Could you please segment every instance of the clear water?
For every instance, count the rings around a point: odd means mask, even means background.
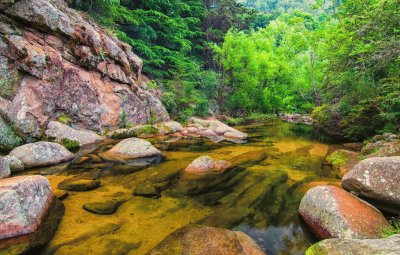
[[[165,160],[158,164],[143,168],[143,164],[119,165],[104,161],[97,155],[119,141],[108,141],[97,147],[88,148],[79,152],[73,163],[49,168],[33,169],[30,174],[42,173],[50,180],[53,190],[57,191],[58,183],[71,177],[100,179],[102,183],[101,187],[95,190],[84,192],[69,192],[69,196],[63,201],[66,208],[66,212],[54,237],[47,247],[41,250],[39,254],[145,254],[173,231],[187,224],[203,224],[240,230],[250,235],[269,254],[301,254],[315,241],[296,214],[300,198],[308,188],[318,184],[338,184],[338,180],[334,179],[330,172],[323,164],[326,154],[335,147],[329,137],[317,134],[311,126],[291,124],[277,120],[272,122],[240,127],[242,131],[249,133],[249,143],[239,144],[225,141],[217,144],[203,138],[199,138],[174,141],[171,137],[154,138],[149,140],[164,152]],[[194,195],[184,195],[179,192],[180,172],[194,159],[202,155],[209,155],[215,159],[232,160],[239,157],[242,165],[241,172],[233,176],[220,187]],[[118,200],[124,202],[113,215],[95,215],[82,209],[83,204],[93,202],[104,202],[110,200]],[[137,185],[144,182],[155,183],[164,190],[158,199],[134,196],[133,191]],[[260,151],[265,151],[267,159],[256,158]]]

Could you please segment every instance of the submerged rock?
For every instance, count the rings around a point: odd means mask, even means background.
[[[58,189],[62,190],[71,191],[88,191],[93,190],[99,187],[101,183],[101,181],[100,180],[80,179],[75,178],[71,178],[65,180],[58,184]]]
[[[18,158],[23,164],[25,168],[29,168],[45,166],[52,165],[71,160],[74,158],[74,155],[65,148],[57,143],[45,142],[37,142],[23,145],[12,150],[9,155]]]
[[[139,184],[135,189],[134,192],[135,197],[136,196],[140,196],[152,198],[158,198],[161,196],[160,193],[160,189],[154,185],[148,182],[147,182]]]
[[[332,166],[334,171],[336,172],[338,177],[341,178],[350,171],[351,171],[354,166],[360,161],[359,159],[359,155],[356,153],[351,151],[345,150],[341,149],[343,150],[337,150],[332,153],[326,158],[326,162]]]
[[[400,235],[394,235],[384,239],[368,239],[364,240],[354,239],[330,239],[324,240],[313,245],[306,251],[306,255],[319,255],[323,254],[336,255],[364,255],[371,254],[388,255],[396,255],[400,254]]]
[[[120,142],[110,150],[106,152],[100,154],[101,157],[107,160],[114,161],[122,161],[141,158],[160,156],[163,154],[157,149],[148,141],[137,138],[129,138]]]
[[[183,255],[187,254],[194,255],[204,255],[208,254],[217,255],[265,255],[261,248],[248,236],[242,232],[195,225],[191,226],[187,226],[177,230],[172,233],[146,255]]]
[[[83,209],[84,209],[89,212],[96,214],[103,215],[109,215],[115,213],[120,205],[122,204],[122,201],[118,201],[112,200],[111,201],[92,203],[87,203],[83,205]]]
[[[0,180],[0,240],[3,239],[32,233],[37,230],[48,210],[53,199],[53,195],[48,180],[44,177],[36,175],[34,176],[21,176]]]
[[[184,169],[184,174],[201,175],[207,175],[215,173],[221,173],[231,167],[231,163],[227,161],[222,160],[214,161],[211,157],[207,156],[202,156],[196,159]]]
[[[376,208],[341,189],[333,186],[319,186],[309,190],[303,198],[300,204],[298,212],[315,235],[320,239],[335,238],[355,238],[359,239],[378,238],[383,237],[383,230],[391,227],[385,218]]]
[[[343,188],[361,197],[366,199],[378,207],[386,211],[398,214],[400,214],[400,157],[383,157],[381,158],[372,158],[366,159],[357,164],[350,172],[343,177],[342,184]]]
[[[65,146],[66,141],[71,141],[76,142],[79,146],[83,146],[100,142],[104,140],[104,138],[98,135],[94,132],[89,130],[80,130],[74,129],[62,123],[55,121],[50,121],[45,132],[48,137]]]
[[[7,160],[0,156],[0,179],[6,178],[10,176],[11,174],[10,168],[8,163]]]

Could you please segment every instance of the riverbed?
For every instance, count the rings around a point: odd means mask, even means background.
[[[335,141],[315,131],[312,126],[288,123],[277,120],[269,122],[237,127],[250,135],[247,143],[238,143],[227,141],[214,143],[206,138],[179,139],[172,137],[159,137],[147,139],[163,152],[163,158],[153,162],[149,167],[142,164],[117,164],[101,159],[98,154],[114,146],[117,140],[109,140],[100,145],[82,149],[72,163],[49,168],[31,170],[27,174],[42,174],[48,178],[54,192],[58,192],[57,185],[70,177],[101,180],[101,186],[95,190],[82,192],[68,192],[68,197],[63,200],[65,207],[65,214],[53,239],[47,246],[40,250],[38,254],[117,254],[144,255],[173,231],[188,224],[201,224],[243,231],[251,236],[269,255],[288,254],[303,254],[306,249],[316,241],[298,217],[297,210],[301,197],[308,188],[318,184],[325,184],[339,185],[339,181],[324,164],[324,159],[329,152],[340,147]],[[207,189],[189,194],[182,192],[180,172],[192,161],[203,154],[218,159],[238,162],[238,170],[222,182]],[[99,215],[88,212],[82,208],[85,203],[113,201],[122,203],[116,213],[109,215]],[[135,188],[142,183],[149,183],[162,191],[159,197],[146,197],[132,195]]]

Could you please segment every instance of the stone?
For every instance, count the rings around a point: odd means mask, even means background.
[[[9,238],[32,233],[37,230],[48,210],[53,199],[53,194],[52,194],[49,182],[45,177],[35,175],[33,176],[22,176],[9,178],[0,180],[0,240],[2,239]]]
[[[219,140],[223,140],[225,135],[225,138],[236,140],[242,140],[247,139],[248,135],[233,128],[215,119],[213,119],[203,120],[198,118],[192,117],[189,121],[191,122],[193,126],[192,127],[199,129],[198,134],[199,134],[206,137],[217,137],[221,136],[222,138]],[[191,133],[191,131],[188,132]]]
[[[171,133],[181,132],[183,130],[183,126],[179,123],[175,121],[171,121],[163,123],[163,124],[171,130]]]
[[[341,178],[350,171],[351,171],[354,166],[361,160],[359,160],[359,156],[357,153],[350,151],[341,149],[333,152],[326,158],[326,162],[331,165],[334,171],[339,178]]]
[[[219,255],[265,255],[261,248],[248,236],[242,232],[238,231],[232,231],[225,229],[221,229],[197,225],[189,225],[175,231],[167,237],[146,255],[163,255],[167,254],[182,255],[186,254],[195,255],[202,255],[206,254]]]
[[[145,140],[137,138],[129,138],[120,142],[111,149],[105,152],[100,154],[101,157],[107,160],[114,161],[121,161],[151,157],[160,156],[163,154],[159,150],[154,147],[151,143]]]
[[[400,140],[394,139],[396,140],[392,140],[388,141],[384,140],[373,142],[368,143],[362,148],[361,152],[366,158],[377,157],[383,157],[400,156]]]
[[[0,116],[0,151],[11,150],[16,147],[22,145],[23,141],[14,131]]]
[[[12,150],[9,155],[18,158],[23,164],[25,168],[31,168],[36,167],[47,166],[56,164],[71,160],[74,158],[74,155],[65,148],[59,144],[55,143],[47,142],[37,142],[23,145]]]
[[[298,211],[300,215],[315,235],[320,239],[335,238],[349,238],[364,239],[379,238],[383,236],[383,230],[390,227],[389,223],[379,211],[371,205],[343,190],[333,186],[319,186],[309,190],[305,195],[301,201]]]
[[[10,168],[11,172],[12,173],[16,173],[20,172],[24,170],[24,163],[23,165],[22,161],[15,157],[10,155],[8,155],[3,158],[7,161],[7,162]]]
[[[58,189],[62,190],[71,191],[88,191],[93,190],[97,188],[101,185],[101,181],[100,180],[82,179],[75,178],[71,178],[63,181],[58,184]]]
[[[116,212],[118,208],[122,203],[121,201],[112,200],[110,201],[94,203],[87,203],[83,205],[83,209],[84,209],[89,212],[96,214],[103,215],[110,215]]]
[[[135,189],[134,192],[135,197],[136,196],[140,196],[152,198],[157,198],[161,197],[160,193],[160,189],[158,188],[154,185],[148,182],[147,182],[139,184]]]
[[[45,133],[50,139],[54,139],[57,143],[63,144],[63,141],[67,140],[77,142],[79,146],[83,146],[91,144],[98,143],[104,140],[104,138],[98,135],[94,132],[89,130],[80,130],[74,129],[62,123],[55,121],[50,121],[45,132]]]
[[[221,173],[231,167],[231,163],[227,161],[221,160],[216,161],[211,158],[212,157],[206,156],[202,156],[196,159],[184,169],[184,174],[201,175],[209,175],[215,173]]]
[[[343,177],[342,184],[343,188],[365,199],[379,208],[383,210],[397,214],[400,214],[400,156],[388,157],[372,158],[366,159],[357,164],[350,172]]]
[[[228,139],[240,140],[244,140],[248,138],[248,134],[238,131],[234,131],[232,132],[228,132],[224,133],[224,137]]]
[[[384,239],[368,239],[364,240],[352,239],[330,239],[324,240],[313,245],[306,251],[306,255],[320,255],[324,254],[335,255],[364,255],[369,254],[392,255],[396,255],[400,254],[400,235],[394,235]]]
[[[10,168],[8,163],[7,160],[0,156],[0,179],[6,178],[10,176],[11,174]]]

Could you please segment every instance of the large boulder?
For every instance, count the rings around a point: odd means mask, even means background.
[[[196,159],[184,169],[184,174],[198,175],[202,176],[203,175],[207,175],[215,173],[220,173],[231,167],[231,163],[227,162],[228,161],[220,160],[216,161],[211,158],[212,157],[206,156],[202,156]]]
[[[221,229],[196,225],[191,226],[187,226],[177,230],[172,233],[146,255],[164,255],[168,254],[173,255],[182,255],[186,254],[195,255],[204,255],[208,254],[217,255],[263,255],[265,254],[257,244],[250,237],[243,233],[238,231],[232,231],[225,229]]]
[[[132,52],[131,46],[110,35],[103,29],[87,19],[78,12],[68,7],[64,0],[19,0],[2,2],[0,21],[0,115],[26,140],[30,142],[41,137],[49,121],[54,120],[61,116],[69,116],[71,123],[83,129],[100,130],[104,127],[117,127],[122,123],[143,124],[152,120],[161,122],[169,120],[168,113],[159,99],[159,93],[145,84],[149,81],[142,74],[143,61]]]
[[[354,239],[328,239],[317,243],[312,246],[306,251],[306,255],[319,255],[323,254],[336,255],[365,255],[369,254],[384,255],[396,255],[400,254],[400,235],[394,235],[384,239],[368,239],[364,240]]]
[[[366,158],[379,157],[383,157],[400,156],[400,140],[398,139],[384,139],[384,136],[382,136],[382,140],[375,140],[375,142],[370,142],[365,145],[362,149],[361,152]]]
[[[378,207],[384,210],[398,214],[400,214],[400,157],[390,157],[372,158],[366,159],[357,164],[350,172],[343,177],[342,184],[343,188],[369,201]]]
[[[29,168],[45,166],[52,165],[71,160],[74,158],[74,155],[65,148],[59,144],[55,143],[47,142],[35,142],[37,143],[26,144],[22,146],[16,148],[11,151],[9,155],[18,158],[23,164],[25,168]]]
[[[0,240],[3,239],[32,233],[36,231],[47,211],[53,199],[53,195],[48,180],[41,176],[21,176],[0,180]]]
[[[10,167],[7,161],[7,160],[0,156],[0,179],[6,178],[10,176],[11,174]]]
[[[151,157],[160,156],[163,154],[159,150],[154,147],[151,143],[145,140],[137,138],[129,138],[120,142],[111,149],[105,152],[100,154],[101,157],[107,160],[114,161],[121,161]]]
[[[77,130],[57,121],[52,121],[47,125],[47,129],[44,134],[50,138],[55,140],[55,142],[59,143],[64,145],[70,141],[75,142],[80,146],[83,146],[100,142],[104,140],[104,138],[98,135],[94,132],[89,130]]]
[[[350,171],[351,171],[354,166],[360,161],[359,159],[359,155],[355,152],[342,149],[340,150],[335,151],[326,157],[326,162],[331,165],[334,171],[337,175],[340,179],[341,178]]]
[[[379,238],[383,236],[383,230],[390,227],[389,223],[381,213],[374,207],[343,190],[333,186],[319,186],[309,190],[303,198],[300,204],[298,212],[315,235],[320,239],[335,238],[354,238],[358,239]]]

